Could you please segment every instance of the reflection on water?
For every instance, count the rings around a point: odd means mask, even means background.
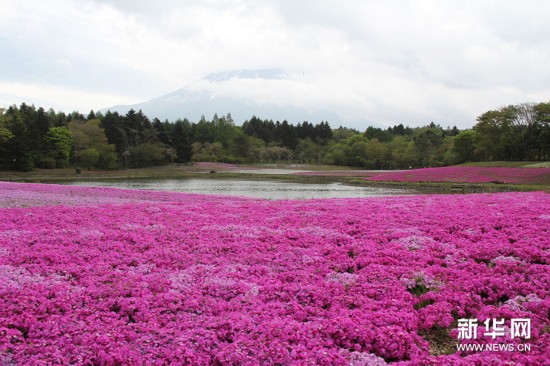
[[[193,193],[229,195],[273,199],[296,199],[319,198],[351,198],[409,194],[414,193],[407,190],[370,187],[361,187],[349,186],[338,183],[318,184],[293,183],[269,181],[202,179],[186,179],[181,180],[105,181],[88,181],[67,183],[74,185],[111,187],[131,189],[143,189],[173,191]]]

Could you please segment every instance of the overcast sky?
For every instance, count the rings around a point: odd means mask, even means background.
[[[402,123],[414,126],[432,122],[470,128],[479,114],[511,103],[550,101],[550,0],[391,1],[353,0],[219,0],[188,1],[172,0],[139,1],[129,0],[0,0],[0,107],[23,102],[67,112],[78,110],[83,113],[118,104],[138,103],[168,93],[198,80],[209,73],[235,69],[279,68],[292,75],[285,83],[237,81],[223,91],[247,97],[331,109],[344,120],[365,120],[387,125]]]

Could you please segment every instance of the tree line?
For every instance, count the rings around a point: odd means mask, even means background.
[[[455,138],[454,149],[460,161],[502,161],[545,160],[550,160],[550,102],[547,103],[525,103],[517,105],[512,105],[489,111],[484,113],[477,118],[477,123],[472,130],[463,131]]]
[[[550,103],[524,103],[486,112],[479,116],[474,128],[461,131],[455,127],[442,127],[432,122],[424,126],[412,128],[400,124],[386,129],[369,127],[364,131],[343,127],[334,129],[325,121],[315,124],[306,121],[296,124],[264,119],[254,116],[237,127],[230,114],[223,116],[214,115],[210,120],[203,116],[197,123],[182,118],[172,122],[155,119],[151,120],[140,111],[129,110],[124,116],[116,112],[97,113],[92,111],[86,116],[76,112],[67,114],[24,104],[0,110],[0,164],[1,168],[28,171],[34,168],[55,168],[76,167],[105,170],[143,167],[197,161],[207,161],[237,163],[267,163],[280,162],[339,165],[370,169],[390,169],[450,165],[472,161],[511,160],[550,160]]]

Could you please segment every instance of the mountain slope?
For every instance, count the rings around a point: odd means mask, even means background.
[[[198,121],[202,115],[210,119],[214,114],[223,115],[230,113],[237,124],[241,124],[255,115],[263,119],[284,120],[294,123],[305,121],[316,123],[323,121],[329,121],[333,126],[341,122],[337,114],[326,109],[309,106],[301,106],[294,104],[284,98],[276,98],[276,103],[265,96],[274,89],[284,91],[272,93],[284,94],[285,88],[292,88],[298,81],[280,69],[261,69],[259,70],[232,70],[224,72],[210,74],[199,80],[166,95],[141,103],[130,105],[120,105],[102,109],[103,114],[108,110],[122,114],[126,114],[129,109],[140,110],[150,118],[157,118],[171,121],[186,118],[194,122]],[[262,93],[254,93],[257,89]]]

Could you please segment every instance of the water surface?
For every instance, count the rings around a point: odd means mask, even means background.
[[[208,194],[242,196],[271,199],[297,199],[320,198],[354,198],[380,196],[412,194],[410,190],[375,187],[361,187],[345,185],[340,183],[302,183],[261,180],[213,179],[181,179],[177,180],[166,179],[162,180],[142,180],[120,181],[91,181],[73,182],[67,183],[73,185],[111,187],[130,189],[143,189]]]

